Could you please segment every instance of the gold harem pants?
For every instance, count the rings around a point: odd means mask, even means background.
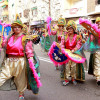
[[[66,64],[61,65],[61,71],[60,76],[62,80],[66,80],[67,79],[71,76],[72,78],[76,78],[76,63],[70,60],[68,60],[70,61]]]
[[[11,58],[8,58],[4,61],[4,65],[1,69],[0,76],[0,86],[2,86],[6,81],[7,80],[13,77],[14,77],[14,81],[18,91],[20,92],[24,92],[27,87],[27,79],[25,69],[25,61],[24,57],[19,57],[21,58],[15,57],[16,58],[13,57],[9,57]]]
[[[99,80],[100,82],[100,51],[97,51],[94,55],[94,75],[96,76],[96,80]]]
[[[66,66],[66,78],[68,79],[70,75],[72,78],[76,78],[76,63],[70,60]]]

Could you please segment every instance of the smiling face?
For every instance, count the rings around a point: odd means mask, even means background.
[[[17,34],[21,33],[22,29],[22,27],[18,25],[15,26],[14,25],[12,29],[15,34]]]
[[[58,26],[59,28],[59,30],[63,30],[64,26],[60,25]]]
[[[68,27],[67,30],[69,35],[73,35],[74,33],[74,29],[72,27]]]

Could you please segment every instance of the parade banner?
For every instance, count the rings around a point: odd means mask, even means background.
[[[4,39],[10,34],[11,30],[11,24],[1,23],[1,20],[0,22],[0,47],[1,49],[1,45]]]
[[[71,50],[67,49],[62,49],[62,53],[66,55],[64,56],[66,56],[71,60],[76,63],[84,63],[86,59],[87,58],[84,58],[81,56],[77,54],[71,52]]]
[[[3,34],[4,40],[6,36],[7,37],[11,31],[11,25],[9,24],[4,24],[3,26],[4,30],[3,29]]]
[[[65,49],[61,48],[59,44],[57,42],[53,42],[53,43],[48,53],[49,56],[52,62],[56,65],[60,64],[58,65],[60,65],[68,63],[69,60],[71,60],[76,63],[84,63],[86,59],[77,54],[72,53],[69,49]]]
[[[48,54],[52,62],[56,65],[57,65],[60,64],[58,65],[66,64],[69,60],[67,56],[64,55],[66,54],[62,54],[61,49],[58,43],[57,42],[53,42],[53,44],[52,44],[50,49],[49,50]]]

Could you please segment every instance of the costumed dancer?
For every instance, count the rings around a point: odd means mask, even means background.
[[[45,50],[43,51],[48,52],[54,40],[54,38],[51,33],[51,23],[52,19],[49,15],[49,18],[48,16],[46,20],[47,24],[44,30],[43,29],[43,33],[41,39],[41,47]]]
[[[69,84],[69,77],[71,76],[72,83],[76,85],[77,84],[76,80],[83,81],[85,80],[85,76],[84,71],[83,64],[79,63],[81,64],[76,64],[76,63],[70,60],[69,61],[68,63],[63,65],[61,69],[61,73],[62,85],[66,86],[67,85]],[[71,20],[69,21],[68,21],[66,29],[68,33],[64,35],[66,36],[64,37],[62,37],[61,42],[62,49],[63,48],[68,49],[72,51],[73,53],[79,49],[82,45],[82,39],[80,39],[79,34],[78,36],[76,32],[75,32],[77,27],[76,23],[72,20]]]
[[[63,18],[59,18],[57,26],[56,25],[54,31],[53,29],[51,33],[52,35],[56,35],[55,39],[56,37],[55,41],[60,44],[61,42],[62,35],[63,37],[65,33],[66,35],[66,32],[64,28],[64,27],[66,23],[65,19]],[[56,70],[60,69],[59,68],[58,65],[55,66]]]
[[[37,58],[32,45],[33,45],[34,38],[26,34],[28,33],[23,33],[22,28],[23,30],[23,25],[20,19],[17,14],[16,20],[11,24],[11,27],[13,32],[7,39],[3,40],[2,46],[4,49],[5,54],[0,71],[0,89],[5,90],[17,89],[17,90],[19,93],[19,100],[24,100],[24,91],[27,89],[31,89],[34,94],[38,94],[39,88],[41,85],[40,79],[39,64],[38,58]],[[5,85],[7,86],[5,89]]]
[[[100,85],[100,51],[98,49],[100,48],[100,39],[96,37],[94,37],[92,34],[90,36],[88,41],[90,41],[90,48],[92,50],[95,49],[96,52],[91,52],[91,54],[90,54],[90,59],[89,59],[89,70],[88,70],[88,74],[93,75],[96,77],[96,83],[97,83],[97,85]],[[96,23],[98,25],[98,29],[100,29],[100,17],[98,17],[96,18]],[[98,50],[98,51],[97,50]]]

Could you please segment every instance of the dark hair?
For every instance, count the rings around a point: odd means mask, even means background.
[[[74,34],[76,34],[78,33],[74,31]]]

